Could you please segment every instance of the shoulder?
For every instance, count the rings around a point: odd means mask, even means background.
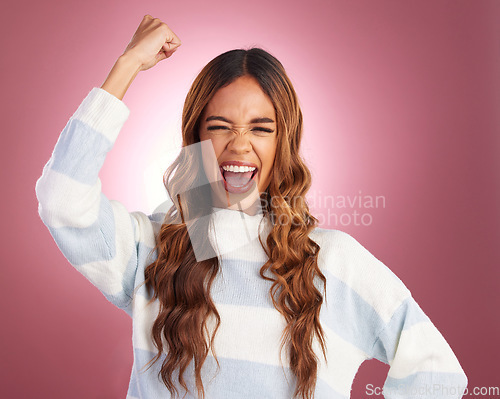
[[[380,267],[381,262],[366,248],[356,239],[351,235],[343,231],[335,229],[327,229],[317,227],[311,232],[310,237],[312,239],[320,246],[323,256],[334,257],[337,263],[341,261],[348,262],[359,267],[363,265],[374,267],[377,263]]]
[[[167,213],[169,209],[174,203],[170,200],[166,200],[158,206],[155,209],[150,215],[142,212],[134,212],[130,213],[134,225],[135,239],[136,243],[140,245],[141,244],[152,249],[156,244],[156,239],[164,222]]]
[[[321,248],[320,252],[323,252],[323,256],[327,256],[335,259],[336,263],[348,262],[360,268],[373,267],[386,268],[386,266],[378,259],[354,237],[348,233],[340,230],[320,228],[316,227],[310,234],[310,238],[314,240]]]
[[[329,229],[317,227],[310,233],[311,238],[317,242],[321,245],[322,244],[329,247],[333,245],[343,245],[350,245],[358,243],[353,236],[343,231],[335,229]]]
[[[404,300],[411,296],[410,291],[393,271],[366,248],[356,239],[348,233],[334,229],[317,228],[311,232],[310,236],[320,247],[318,259],[319,267],[328,274],[329,279],[348,287],[350,292],[361,298],[375,308],[384,321],[388,321],[393,313]]]

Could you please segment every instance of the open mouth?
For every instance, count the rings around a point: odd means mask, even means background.
[[[247,191],[252,185],[255,180],[255,176],[257,175],[258,169],[257,167],[239,166],[228,165],[220,166],[220,171],[222,176],[224,180],[224,184],[225,188],[228,192],[237,193],[242,193]]]

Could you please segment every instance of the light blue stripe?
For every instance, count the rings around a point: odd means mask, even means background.
[[[391,319],[388,323],[385,328],[380,334],[378,339],[373,348],[373,357],[387,364],[394,358],[400,335],[403,330],[411,328],[414,325],[418,323],[431,323],[430,319],[427,316],[412,297],[407,297],[398,308]]]
[[[372,305],[365,300],[355,291],[348,285],[327,271],[324,273],[327,279],[327,306],[328,312],[324,312],[324,318],[326,325],[338,335],[368,354],[376,338],[376,333],[383,328],[384,322]]]
[[[63,130],[57,142],[52,155],[52,169],[84,184],[93,185],[104,162],[107,152],[111,150],[113,144],[102,134],[96,131],[86,124],[76,119],[70,119]]]
[[[135,295],[139,295],[145,298],[149,301],[153,295],[147,293],[146,285],[144,284],[145,278],[145,270],[147,266],[154,262],[157,258],[157,252],[153,252],[153,248],[146,245],[141,242],[137,243],[137,248],[138,266],[135,274],[135,278],[134,285]]]
[[[90,226],[83,228],[68,227],[54,228],[48,227],[56,243],[64,255],[75,268],[80,271],[82,266],[91,262],[106,262],[111,260],[116,256],[115,227],[114,214],[110,203],[102,192],[98,219]],[[104,291],[105,287],[109,285],[109,281],[91,281],[111,303],[123,310],[132,317],[131,299],[136,286],[144,281],[144,268],[148,262],[156,260],[156,254],[151,254],[152,248],[140,242],[135,244],[135,241],[130,243],[136,249],[129,258],[120,282],[122,290],[118,293],[112,295]],[[135,225],[131,219],[130,223],[133,229],[132,236],[135,236]],[[151,220],[162,216],[155,215]],[[140,273],[138,274],[138,265],[140,265]]]
[[[361,297],[356,291],[327,271],[323,271],[327,280],[327,287],[326,300],[327,312],[321,312],[321,323],[323,323],[341,337],[365,352],[369,354],[376,337],[376,333],[384,327],[384,322],[372,306]],[[269,308],[274,308],[269,292],[272,283],[261,278],[259,272],[262,263],[237,260],[225,260],[222,267],[223,279],[215,279],[212,291],[212,296],[215,302],[227,304]]]
[[[216,376],[213,380],[217,367],[215,360],[209,355],[202,368],[202,379],[205,391],[206,397],[212,399],[224,399],[249,397],[263,399],[291,399],[295,385],[295,378],[290,369],[286,367],[284,372],[281,366],[276,366],[248,361],[226,358],[218,356],[220,367]],[[167,398],[171,397],[165,385],[157,376],[165,357],[165,353],[148,371],[139,372],[147,362],[155,356],[152,352],[135,348],[134,353],[134,368],[138,371],[129,389],[130,394],[146,399]],[[346,399],[346,397],[333,390],[330,386],[320,379],[318,379],[315,392],[315,399]],[[190,392],[184,397],[188,399],[197,399],[194,379],[194,363],[191,362],[183,375]],[[181,398],[185,392],[178,382],[178,369],[173,374],[173,380],[178,388]]]
[[[467,377],[461,373],[431,372],[419,372],[402,379],[396,379],[391,377],[387,377],[384,387],[385,398],[390,399],[451,399],[462,398],[462,394],[467,385]]]
[[[123,310],[131,317],[133,317],[132,298],[134,294],[134,289],[136,286],[144,281],[144,269],[143,269],[146,257],[150,254],[151,248],[141,243],[137,244],[137,253],[133,252],[129,258],[129,260],[123,274],[121,284],[123,288],[118,294],[110,295],[101,290],[105,297],[112,303],[119,308]],[[138,265],[142,265],[142,267],[138,269]]]
[[[395,313],[390,322],[386,325],[372,305],[365,300],[354,290],[327,270],[323,270],[327,281],[326,308],[321,314],[321,322],[342,338],[360,349],[369,355],[387,363],[387,359],[379,346],[374,346],[378,333],[384,330],[384,336],[377,344],[383,342],[392,343],[396,342],[401,329],[408,328],[416,323],[429,320],[411,297],[407,298]],[[269,309],[274,309],[269,292],[272,283],[261,278],[258,272],[264,263],[233,259],[224,259],[221,267],[220,274],[214,281],[211,294],[215,303],[243,306],[259,307]],[[138,293],[148,299],[146,289],[143,285]],[[391,352],[390,359],[394,356]]]
[[[377,333],[385,327],[384,322],[372,306],[361,297],[356,291],[327,271],[323,271],[327,279],[327,288],[326,301],[327,311],[322,311],[320,321],[341,337],[366,353],[370,354]],[[256,307],[274,309],[269,290],[273,283],[260,278],[259,271],[263,263],[231,259],[225,259],[222,264],[219,277],[214,280],[211,292],[212,297],[216,305],[221,304]],[[138,290],[137,294],[147,297],[145,285]]]
[[[164,213],[155,213],[148,216],[148,218],[152,221],[156,223],[163,224],[166,214]]]
[[[211,293],[213,298],[216,303],[270,308],[274,308],[269,292],[272,282],[266,281],[259,275],[259,271],[263,264],[262,262],[248,261],[224,258],[221,267],[219,271],[220,275],[215,279]]]
[[[139,390],[139,381],[137,378],[137,373],[134,365],[132,369],[131,376],[129,383],[129,385],[127,395],[132,396],[137,398],[141,398],[141,396]]]
[[[414,324],[428,319],[411,297],[406,299],[395,314],[390,324],[386,325],[372,305],[365,300],[355,291],[327,270],[323,272],[327,280],[326,306],[327,311],[321,314],[321,321],[338,335],[368,354],[372,356],[373,344],[377,338],[377,334],[385,328],[386,338],[393,341],[397,339],[399,328],[409,328]],[[259,274],[261,263],[237,260],[225,260],[221,269],[224,278],[215,280],[212,293],[215,302],[227,304],[269,308],[274,308],[269,292],[272,283],[261,278]]]
[[[391,321],[386,329],[391,329],[392,325],[392,331],[396,331],[408,329],[414,325],[418,323],[425,322],[430,322],[430,320],[417,303],[413,297],[408,297],[400,306],[393,316]]]

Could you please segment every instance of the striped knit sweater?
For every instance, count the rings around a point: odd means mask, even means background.
[[[100,170],[130,112],[125,103],[99,87],[93,87],[64,128],[36,186],[40,217],[68,261],[105,295],[108,300],[131,317],[133,324],[132,338],[134,358],[127,398],[171,398],[170,394],[157,375],[165,355],[147,371],[144,366],[157,353],[149,335],[158,310],[158,301],[148,306],[148,295],[144,284],[144,269],[157,256],[153,251],[156,236],[164,218],[164,208],[150,215],[139,212],[129,212],[120,202],[108,199],[101,191]],[[315,399],[349,398],[353,380],[360,365],[366,360],[374,358],[391,366],[383,388],[385,398],[461,398],[467,379],[451,348],[396,275],[351,236],[339,230],[316,228],[309,236],[320,245],[319,266],[328,280],[320,317],[326,337],[328,362],[325,362],[317,342],[314,347],[319,360]],[[222,269],[212,285],[212,297],[221,317],[221,324],[215,339],[214,349],[220,364],[219,371],[211,352],[201,370],[207,399],[259,398],[290,399],[295,389],[294,377],[289,368],[286,346],[279,354],[280,337],[285,325],[283,317],[274,307],[269,294],[270,282],[261,278],[258,271],[267,259],[256,235],[264,237],[271,225],[265,217],[260,231],[261,214],[250,216],[240,211],[214,208],[211,218],[214,226],[209,235],[211,242],[217,241]],[[190,391],[186,398],[197,398],[193,362],[184,374]],[[178,384],[181,397],[184,392]]]

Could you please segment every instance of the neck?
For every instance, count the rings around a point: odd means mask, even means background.
[[[226,192],[226,198],[223,200],[212,191],[212,201],[213,207],[221,209],[235,210],[243,212],[250,216],[254,216],[258,214],[262,214],[262,209],[260,201],[260,196],[256,195],[253,193],[247,197],[239,198],[234,197],[232,194]]]
[[[259,236],[264,243],[272,227],[261,211],[254,214],[248,213],[249,209],[232,209],[227,207],[221,208],[213,207],[213,211],[210,217],[209,231],[208,236],[210,243],[216,254],[224,257],[235,257],[239,259],[246,257],[250,259],[262,253],[262,247],[259,240]],[[206,234],[201,237],[202,244],[206,242]]]

